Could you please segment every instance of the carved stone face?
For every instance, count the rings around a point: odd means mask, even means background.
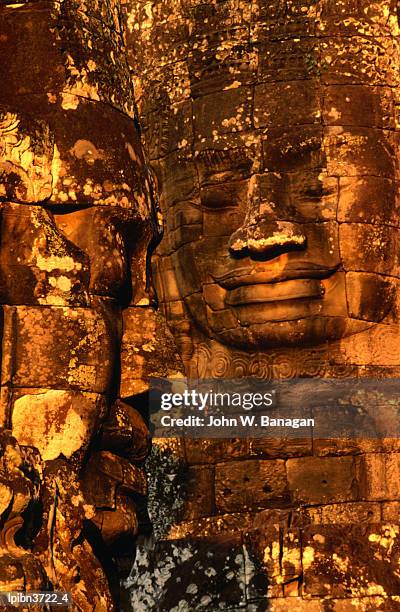
[[[62,453],[67,457],[86,448],[107,394],[116,392],[115,365],[119,352],[122,308],[148,301],[146,290],[146,258],[153,231],[149,175],[143,158],[138,131],[132,116],[132,94],[126,61],[111,71],[102,55],[105,44],[118,51],[122,39],[109,13],[104,13],[103,42],[92,33],[99,28],[95,15],[86,16],[87,28],[78,22],[85,17],[73,7],[60,9],[59,15],[47,6],[38,11],[22,6],[2,8],[0,24],[1,73],[5,84],[0,93],[0,200],[1,204],[0,303],[5,305],[4,326],[9,334],[9,351],[16,354],[13,369],[5,373],[11,398],[5,403],[20,408],[2,416],[4,421],[10,418],[14,434],[21,444],[30,444],[40,450],[44,459],[54,459]],[[67,406],[71,396],[82,406],[74,409],[85,414],[84,424],[78,429]],[[40,413],[37,430],[27,429],[24,415],[28,405]],[[42,435],[57,406],[60,429],[58,436]],[[31,72],[25,69],[28,49],[35,69]],[[45,395],[32,399],[33,389],[40,389]],[[3,355],[3,369],[8,367],[7,355]],[[95,41],[92,46],[85,43],[85,36]],[[23,53],[18,43],[21,39],[25,40]]]
[[[189,1],[170,15],[163,30],[155,25],[169,10],[160,1],[146,23],[142,35],[132,34],[148,60],[157,36],[159,53],[142,82],[147,144],[156,169],[167,217],[167,234],[161,254],[160,277],[174,270],[179,291],[193,322],[208,336],[244,349],[291,345],[319,344],[361,331],[372,324],[395,321],[399,271],[398,248],[398,191],[396,103],[398,82],[398,28],[396,16],[387,2],[365,3],[360,9],[345,1],[339,11],[328,2],[318,2],[307,8],[295,3],[287,11],[280,2],[268,3],[261,0],[252,4],[232,2],[195,6]],[[166,280],[160,291],[167,303],[176,300]],[[170,43],[179,38],[179,49],[172,59]],[[360,37],[365,32],[371,37],[366,45]],[[341,25],[348,20],[346,33]]]
[[[4,325],[9,335],[9,351],[16,355],[15,367],[7,373],[10,382],[8,402],[13,406],[11,418],[12,431],[21,443],[37,447],[45,460],[84,452],[97,425],[105,411],[104,394],[116,393],[115,365],[118,358],[121,329],[121,311],[129,305],[148,302],[146,290],[146,252],[152,236],[149,186],[145,174],[136,131],[130,119],[111,109],[103,110],[99,104],[88,110],[88,104],[81,101],[82,109],[51,115],[44,106],[33,118],[23,112],[3,111],[0,132],[2,186],[6,193],[1,199],[0,300],[5,306]],[[26,410],[40,414],[36,429],[32,429],[26,422]],[[47,430],[56,413],[60,428],[58,434]],[[74,412],[85,414],[82,422],[75,421]],[[3,353],[3,368],[8,367],[9,355]],[[18,156],[28,160],[24,168]],[[119,191],[124,189],[128,192],[125,197]],[[28,173],[37,174],[31,180]]]
[[[225,151],[203,150],[203,146],[212,145],[212,138],[196,147],[193,165],[199,176],[198,201],[180,199],[174,207],[180,217],[173,235],[178,283],[191,316],[211,335],[229,344],[267,346],[321,342],[336,339],[363,328],[363,321],[380,322],[392,308],[394,284],[390,278],[399,276],[396,184],[393,133],[373,126],[384,121],[378,92],[362,85],[348,88],[341,85],[326,87],[323,106],[313,82],[262,85],[255,99],[254,125],[266,127],[261,133],[249,129],[248,138],[256,140],[256,146]],[[225,106],[226,120],[236,124],[244,106],[239,90],[232,89],[222,95],[210,94],[198,114],[208,121]],[[369,108],[376,104],[375,113],[359,115],[359,108]],[[176,171],[167,161],[165,172],[173,176]],[[347,114],[345,127],[334,125]],[[376,293],[383,298],[376,308]],[[349,104],[357,112],[346,113]],[[327,125],[320,126],[321,116]]]
[[[10,430],[16,447],[34,449],[39,477],[34,493],[28,491],[14,515],[22,515],[34,497],[40,501],[39,532],[25,534],[55,585],[74,593],[75,604],[82,610],[97,604],[103,609],[114,609],[101,565],[86,542],[85,521],[96,524],[107,544],[122,535],[134,536],[138,526],[132,494],[146,495],[142,471],[130,464],[144,459],[147,447],[146,428],[139,414],[119,400],[122,395],[119,378],[123,310],[137,314],[135,306],[149,304],[147,269],[148,248],[156,233],[150,179],[141,148],[140,137],[133,111],[133,92],[126,58],[119,2],[86,4],[75,0],[65,3],[2,3],[0,10],[0,190],[0,300],[2,315],[2,383],[0,403],[0,431]],[[8,502],[1,513],[2,522],[8,520]],[[17,546],[10,535],[10,551],[18,555]],[[24,517],[18,516],[19,526],[24,524]],[[32,523],[27,513],[25,523]],[[51,574],[56,565],[57,577]]]

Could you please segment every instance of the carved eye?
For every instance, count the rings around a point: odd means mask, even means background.
[[[337,187],[335,182],[335,184],[323,181],[325,183],[320,183],[313,185],[311,185],[305,188],[302,193],[303,197],[307,199],[320,199],[337,193]]]
[[[203,208],[214,210],[219,210],[237,207],[243,199],[244,195],[240,185],[236,184],[223,184],[214,186],[203,187],[200,194],[201,204]]]
[[[204,208],[214,210],[218,210],[230,207],[232,206],[231,201],[227,200],[223,197],[210,197],[208,193],[206,198],[201,197],[201,203]]]
[[[304,190],[303,195],[308,198],[314,199],[318,199],[323,197],[325,194],[324,189],[322,185],[314,185],[316,186],[309,187]]]

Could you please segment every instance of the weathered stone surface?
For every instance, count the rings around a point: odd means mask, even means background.
[[[309,439],[293,438],[295,439],[273,438],[254,438],[250,440],[250,454],[262,458],[269,458],[274,459],[290,457],[294,457],[310,455],[312,452],[312,442],[311,435]]]
[[[152,176],[144,160],[135,110],[132,79],[128,65],[121,1],[29,1],[20,3],[0,2],[0,235],[1,370],[0,449],[0,583],[3,591],[52,589],[71,592],[76,611],[120,609],[118,572],[124,573],[119,559],[132,557],[147,492],[144,473],[136,464],[144,461],[149,447],[149,435],[141,413],[119,401],[119,359],[122,331],[122,310],[130,304],[148,308],[154,299],[148,262],[149,252],[160,234],[160,219],[157,215]],[[136,343],[139,353],[146,341],[139,342],[140,331]],[[143,367],[136,377],[146,376]],[[87,477],[93,489],[87,490]]]
[[[287,585],[292,582],[299,580],[302,573],[302,558],[300,533],[297,529],[289,530],[285,530],[281,528],[276,524],[270,524],[258,531],[251,531],[248,535],[248,542],[249,549],[256,558],[258,558],[263,567],[266,574],[268,587],[271,588]],[[255,598],[266,595],[261,589],[256,579],[253,583],[251,596]],[[278,588],[274,588],[275,593],[279,593]]]
[[[255,127],[260,128],[269,126],[276,127],[287,125],[288,115],[292,125],[314,124],[319,122],[320,114],[320,107],[318,87],[313,87],[314,82],[307,80],[303,81],[283,82],[277,84],[275,88],[271,88],[270,84],[266,83],[260,84],[255,86],[254,111],[254,121]],[[277,96],[285,98],[286,104],[284,107],[280,105],[275,105],[275,101]]]
[[[323,115],[324,121],[329,125],[347,125],[369,127],[390,128],[394,126],[393,106],[394,102],[392,92],[390,88],[378,87],[366,87],[360,84],[358,85],[332,85],[324,88]]]
[[[287,474],[289,487],[295,501],[305,504],[354,501],[357,497],[356,468],[354,458],[350,457],[306,457],[300,459],[296,458],[287,460]]]
[[[7,203],[3,205],[1,212],[2,236],[0,252],[0,299],[3,304],[17,305],[89,306],[89,262],[87,256],[58,232],[51,215],[41,207]]]
[[[3,381],[17,387],[43,387],[61,389],[78,389],[100,393],[105,392],[111,383],[117,338],[115,325],[102,310],[53,306],[39,307],[19,306],[6,309],[5,333],[11,345],[10,350],[13,356],[13,368],[3,373]]]
[[[322,456],[335,455],[333,456],[344,455],[357,455],[365,453],[385,453],[398,452],[400,443],[399,438],[385,438],[379,437],[371,438],[350,438],[346,439],[340,438],[330,438],[318,439],[312,440],[316,455]],[[385,422],[388,415],[384,413],[385,402],[382,402],[382,413],[378,414],[378,418],[376,422],[376,431],[379,431],[379,424]],[[393,419],[393,414],[390,418],[391,422]]]
[[[227,536],[206,540],[189,539],[172,542],[159,542],[153,552],[140,548],[137,555],[134,569],[129,580],[133,595],[132,605],[136,609],[144,608],[148,610],[157,609],[170,610],[179,605],[185,609],[219,609],[228,608],[239,609],[246,604],[246,594],[249,574],[252,570],[253,564],[239,536]]]
[[[399,527],[395,524],[378,524],[364,526],[326,526],[312,527],[304,531],[303,541],[304,590],[307,595],[313,597],[321,597],[325,596],[343,598],[361,597],[375,595],[384,596],[397,595],[399,587],[399,579],[393,569],[398,563],[399,548],[398,539]]]
[[[89,9],[78,0],[67,8],[55,2],[39,2],[18,7],[3,7],[0,22],[0,44],[3,61],[0,71],[5,84],[0,95],[2,147],[1,182],[1,199],[28,202],[52,201],[59,204],[83,202],[117,205],[136,208],[141,215],[149,216],[148,179],[136,127],[130,118],[134,114],[133,91],[124,46],[120,5],[116,3],[106,9],[114,17],[104,21],[97,18],[102,8]],[[115,112],[114,107],[124,112]]]
[[[397,228],[388,227],[384,225],[375,225],[364,223],[344,223],[340,226],[339,233],[339,242],[341,250],[344,254],[343,259],[343,264],[346,270],[370,272],[397,277],[399,272],[398,247],[398,241],[399,237]],[[358,244],[358,252],[350,246]]]
[[[136,504],[133,500],[126,496],[117,494],[115,498],[115,508],[111,510],[98,509],[92,520],[95,525],[99,528],[102,537],[107,546],[117,546],[123,540],[129,538],[129,541],[133,543],[139,529]],[[132,568],[129,566],[128,571]]]
[[[92,455],[84,469],[82,477],[84,484],[84,494],[87,502],[100,509],[117,509],[117,495],[121,495],[128,498],[132,498],[136,495],[145,496],[147,491],[145,476],[143,470],[133,465],[125,459],[106,451],[102,451]],[[109,524],[107,527],[109,534],[112,528]],[[119,530],[115,530],[117,535]]]
[[[201,466],[189,468],[188,472],[187,499],[185,505],[185,509],[184,520],[192,520],[201,517],[209,516],[215,513],[215,505],[214,496],[215,498],[214,483],[215,477],[213,468],[208,466]]]
[[[400,495],[399,473],[400,465],[400,457],[399,453],[372,453],[363,455],[359,457],[357,467],[361,498],[368,500],[382,500],[395,501],[399,499]]]
[[[398,299],[397,295],[398,289],[397,285],[391,277],[378,276],[378,275],[359,272],[350,272],[346,274],[346,289],[349,296],[348,310],[351,317],[368,321],[381,322],[385,320],[394,310],[394,304]],[[379,294],[379,301],[375,298]]]
[[[173,338],[162,317],[150,309],[136,308],[128,308],[123,313],[123,332],[121,346],[121,382],[120,393],[121,397],[130,397],[148,390],[148,378],[176,377],[183,377],[183,365],[180,357],[177,353]]]
[[[381,178],[377,176],[364,176],[350,177],[346,176],[339,179],[339,192],[337,212],[339,222],[360,223],[366,223],[398,226],[398,208],[399,204],[397,195],[398,191],[398,184],[391,179]],[[355,190],[357,193],[357,199],[353,198]]]
[[[147,220],[150,216],[149,182],[135,127],[129,118],[98,103],[82,100],[73,113],[53,105],[44,96],[32,96],[26,109],[26,96],[1,110],[1,121],[0,132],[3,142],[1,149],[1,201],[14,201],[24,203],[47,202],[58,206],[69,205],[79,209],[79,205],[88,204],[123,207],[136,212],[138,220]],[[41,117],[38,129],[32,134],[32,119],[35,115]]]
[[[133,407],[119,400],[117,400],[113,405],[106,421],[102,426],[100,443],[102,448],[116,453],[119,455],[125,456],[134,461],[143,461],[147,456],[151,442],[150,439],[150,433],[140,413]]]
[[[381,520],[382,508],[379,503],[363,502],[349,502],[345,503],[337,503],[307,508],[306,514],[311,524],[323,525],[336,523],[349,525],[367,523],[377,523]],[[387,518],[383,515],[382,519],[389,522],[390,512]]]
[[[93,393],[86,393],[63,390],[45,389],[20,388],[13,394],[12,415],[12,430],[20,444],[38,449],[43,460],[47,461],[56,459],[61,455],[69,459],[77,452],[82,455],[87,449],[94,434],[101,420],[105,415],[107,405],[103,396]]]
[[[284,597],[286,598],[275,598],[271,600],[270,608],[271,612],[284,612],[288,611],[299,612],[322,612],[324,603],[316,601],[304,600],[298,597],[290,598]]]
[[[235,534],[239,531],[249,529],[253,526],[254,514],[244,512],[244,513],[227,514],[201,518],[190,521],[182,521],[172,526],[168,534],[168,539],[174,540],[189,537],[193,537],[214,536],[220,534]]]
[[[184,441],[185,447],[185,455],[189,465],[221,462],[228,457],[235,458],[243,458],[248,456],[248,442],[246,439],[238,438],[226,440],[213,438],[214,439],[187,439]]]
[[[0,26],[3,36],[0,37],[2,65],[6,85],[2,90],[1,98],[7,102],[19,96],[50,92],[54,97],[53,104],[57,101],[58,94],[64,109],[74,110],[79,104],[79,98],[85,98],[104,102],[128,113],[133,109],[132,87],[124,49],[123,32],[121,28],[121,9],[118,2],[102,6],[96,2],[89,7],[85,1],[77,0],[65,6],[54,1],[29,2],[16,8],[12,5],[2,7]]]
[[[289,496],[285,465],[284,460],[263,460],[257,461],[250,460],[246,461],[216,464],[215,479],[215,495],[217,509],[221,512],[245,511],[251,509],[261,509],[267,507],[278,507],[289,503]]]
[[[394,502],[384,502],[382,505],[382,517],[383,521],[390,523],[394,523],[398,520],[400,509],[400,504],[399,500]]]

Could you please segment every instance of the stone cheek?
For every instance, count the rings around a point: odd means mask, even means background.
[[[49,212],[40,206],[5,203],[2,209],[2,237],[0,254],[1,302],[5,304],[26,305],[87,306],[89,302],[87,289],[89,282],[89,262],[87,256],[59,232]]]

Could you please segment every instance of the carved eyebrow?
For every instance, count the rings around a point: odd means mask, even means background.
[[[323,139],[323,135],[322,135],[308,137],[304,139],[291,139],[283,140],[283,143],[281,143],[281,154],[289,156],[293,156],[314,151],[319,151],[322,149]]]
[[[224,171],[227,167],[227,163],[231,165],[229,167],[235,166],[239,164],[251,167],[254,161],[249,150],[242,148],[236,148],[234,149],[225,150],[209,149],[198,152],[196,156],[197,161],[204,164],[207,167],[211,167],[217,171]]]

